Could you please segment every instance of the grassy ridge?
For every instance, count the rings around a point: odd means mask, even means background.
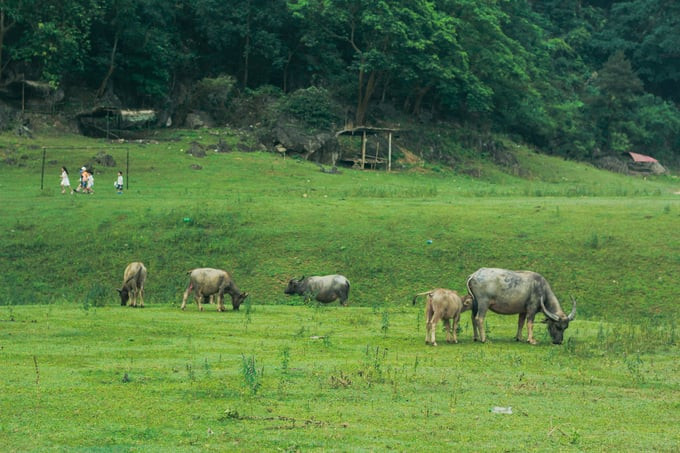
[[[239,285],[251,293],[254,303],[288,303],[281,286],[292,276],[338,272],[346,274],[353,283],[351,303],[365,306],[403,304],[413,292],[436,286],[446,286],[462,290],[466,276],[481,266],[528,268],[545,274],[563,300],[568,292],[581,300],[580,315],[605,317],[622,313],[650,316],[668,310],[677,315],[677,288],[672,276],[680,261],[680,240],[676,232],[680,210],[674,177],[645,180],[596,171],[592,167],[528,153],[523,158],[531,179],[519,179],[484,166],[485,177],[478,180],[454,174],[416,171],[396,173],[345,171],[340,175],[323,174],[312,164],[261,153],[210,154],[201,160],[185,153],[191,140],[215,142],[216,137],[190,134],[179,141],[116,144],[79,138],[43,139],[43,146],[64,146],[63,150],[48,147],[46,189],[38,190],[42,149],[34,142],[5,145],[19,156],[20,165],[2,167],[3,227],[7,233],[0,240],[7,267],[0,277],[0,285],[17,288],[0,296],[2,304],[14,304],[71,301],[101,305],[113,302],[125,263],[140,259],[149,266],[148,297],[151,303],[178,303],[185,285],[185,272],[193,267],[210,266],[230,269]],[[58,191],[58,168],[68,163],[75,185],[79,166],[101,150],[111,153],[119,164],[113,168],[98,168],[95,195],[63,196]],[[129,151],[131,157],[130,190],[118,197],[111,186]],[[190,169],[194,163],[202,166],[201,170]]]

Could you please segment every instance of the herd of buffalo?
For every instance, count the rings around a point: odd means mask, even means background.
[[[576,315],[576,302],[572,297],[572,309],[569,315],[565,313],[546,279],[538,273],[527,271],[516,271],[494,268],[480,268],[469,276],[466,283],[468,294],[461,296],[455,291],[441,288],[417,294],[413,297],[413,305],[419,296],[426,296],[426,343],[436,346],[435,329],[439,321],[443,320],[448,342],[457,343],[457,326],[462,312],[472,308],[472,321],[475,341],[486,342],[483,324],[487,309],[499,314],[519,314],[516,341],[521,341],[523,327],[526,320],[529,343],[536,344],[533,334],[534,317],[538,312],[543,312],[553,344],[562,344],[563,334]],[[188,296],[194,291],[199,310],[203,310],[202,304],[217,298],[217,311],[224,311],[224,293],[231,295],[233,310],[237,310],[249,294],[240,290],[227,271],[210,268],[197,268],[188,272],[189,283],[184,293],[181,309],[185,309]],[[314,298],[323,304],[338,300],[342,305],[346,305],[350,289],[350,281],[342,275],[304,277],[290,280],[283,293],[290,295],[301,295],[308,299]],[[122,288],[118,290],[123,305],[139,306],[144,307],[143,296],[147,270],[142,262],[132,262],[125,268]]]

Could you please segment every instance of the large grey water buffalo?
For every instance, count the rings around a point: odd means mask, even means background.
[[[139,296],[140,302],[140,307],[144,307],[143,296],[145,280],[147,276],[147,270],[143,263],[139,262],[132,262],[125,267],[122,288],[116,290],[119,292],[121,299],[121,305],[126,307],[128,300],[131,300],[131,307],[137,307],[137,296]]]
[[[306,300],[313,298],[318,301],[324,303],[334,302],[337,298],[342,305],[346,305],[350,289],[350,282],[345,276],[334,274],[336,275],[317,276],[303,277],[299,279],[291,279],[284,291],[285,294],[291,295],[295,294],[300,295],[304,295]]]
[[[533,323],[535,315],[541,311],[545,314],[548,330],[554,344],[561,344],[563,340],[563,333],[574,318],[576,313],[576,301],[572,298],[572,309],[569,315],[565,314],[546,279],[538,273],[527,271],[516,271],[494,268],[481,268],[469,276],[467,283],[468,292],[472,295],[473,299],[472,319],[475,341],[480,340],[484,342],[486,338],[483,324],[487,309],[499,314],[519,314],[516,341],[522,341],[522,331],[525,319],[527,323],[528,343],[536,344],[533,334]]]
[[[195,296],[199,311],[204,311],[201,302],[206,302],[209,297],[213,295],[217,295],[217,311],[225,311],[224,302],[224,293],[228,293],[231,297],[233,310],[238,310],[241,304],[247,297],[248,293],[240,291],[229,274],[229,273],[223,270],[210,268],[197,268],[187,272],[190,276],[189,284],[184,294],[181,309],[185,309],[188,296],[193,291],[195,291]]]
[[[472,297],[468,293],[462,298],[456,291],[442,288],[438,288],[430,291],[416,294],[413,298],[412,302],[415,306],[418,296],[427,296],[427,300],[425,309],[426,323],[426,343],[437,347],[436,338],[436,327],[439,321],[443,320],[444,325],[446,332],[446,341],[449,343],[457,343],[457,329],[461,313],[471,308],[472,302]],[[453,326],[451,326],[451,320],[453,320]]]

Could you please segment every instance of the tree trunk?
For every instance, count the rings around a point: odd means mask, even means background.
[[[6,18],[5,11],[1,9],[0,14],[0,81],[2,81],[3,70],[7,63],[3,62],[4,39],[6,35],[13,27],[16,21],[11,21],[10,23],[6,23]]]
[[[115,59],[119,37],[119,33],[117,30],[114,40],[113,46],[110,57],[109,66],[108,70],[96,94],[96,97],[99,98],[103,96],[106,90],[107,85],[109,80],[115,69]]]
[[[376,87],[379,79],[379,75],[376,71],[372,71],[369,75],[364,87],[363,82],[364,75],[363,71],[359,78],[360,85],[359,90],[360,95],[358,101],[356,116],[356,124],[361,126],[365,124],[365,118],[368,107],[369,104]]]
[[[422,104],[422,101],[427,93],[429,92],[433,85],[429,84],[424,87],[420,87],[416,89],[416,94],[413,108],[412,113],[418,115],[420,112]]]

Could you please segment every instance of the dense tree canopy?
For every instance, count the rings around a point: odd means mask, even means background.
[[[85,86],[101,97],[114,93],[128,106],[153,106],[162,108],[182,102],[178,87],[189,87],[206,98],[206,88],[220,86],[219,109],[224,113],[232,85],[242,93],[273,86],[285,93],[312,87],[322,89],[346,107],[347,120],[359,125],[378,121],[376,106],[387,105],[415,118],[435,118],[480,130],[507,133],[554,154],[586,159],[598,153],[635,150],[677,160],[680,143],[680,115],[676,104],[680,99],[680,3],[663,0],[634,0],[618,2],[599,0],[498,1],[494,0],[265,0],[226,1],[210,0],[0,0],[0,87],[5,87],[20,78],[38,80],[57,86]]]

